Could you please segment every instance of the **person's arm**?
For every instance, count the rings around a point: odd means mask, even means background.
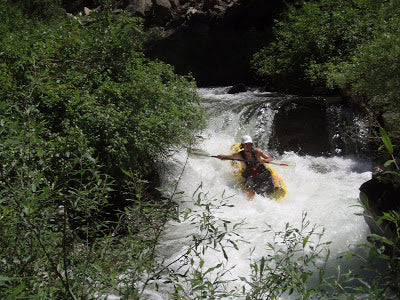
[[[255,150],[257,158],[260,163],[266,163],[272,161],[273,159],[269,154],[265,153],[262,149],[258,148],[253,149]]]

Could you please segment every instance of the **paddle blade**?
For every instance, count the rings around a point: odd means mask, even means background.
[[[278,160],[274,160],[268,163],[272,164],[277,165],[290,168],[295,168],[296,166],[297,165],[293,162],[283,161]]]
[[[188,148],[187,150],[188,154],[192,156],[207,157],[211,157],[211,155],[207,152],[205,150],[194,148]]]

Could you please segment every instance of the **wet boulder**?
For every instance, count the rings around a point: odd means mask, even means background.
[[[372,233],[383,234],[388,237],[392,237],[396,235],[396,229],[393,223],[383,221],[379,227],[376,222],[382,217],[385,212],[388,212],[393,210],[399,212],[400,210],[400,182],[397,176],[392,173],[379,172],[373,175],[372,179],[362,184],[360,188],[360,198],[366,210],[364,217]]]
[[[236,84],[229,88],[227,92],[229,94],[233,94],[245,92],[247,91],[247,86],[243,83],[238,83],[240,84]]]
[[[171,11],[172,6],[170,1],[168,0],[156,0],[153,2],[152,11],[153,20],[152,18],[153,25],[154,24],[162,25],[169,21],[172,17],[172,9]]]
[[[301,155],[328,155],[330,147],[328,124],[326,109],[326,102],[318,98],[292,98],[284,101],[279,107],[273,123],[273,132],[269,144],[269,148],[274,149],[281,154],[286,151],[293,151]]]
[[[132,0],[126,8],[126,10],[132,12],[130,13],[136,14],[142,17],[146,16],[149,13],[152,6],[153,5],[151,0]]]

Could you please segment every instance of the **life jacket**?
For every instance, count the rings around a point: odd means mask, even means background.
[[[243,150],[239,152],[242,157],[245,161],[244,162],[246,166],[246,169],[242,172],[242,176],[245,178],[251,177],[255,178],[259,176],[265,169],[258,161],[254,149],[252,149],[252,160],[250,161],[245,157],[244,150]]]

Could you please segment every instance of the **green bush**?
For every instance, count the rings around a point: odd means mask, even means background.
[[[27,18],[32,18],[39,19],[43,21],[48,21],[62,16],[66,13],[61,5],[63,0],[5,0],[1,0],[6,3],[8,2],[12,7],[16,7],[24,13]]]
[[[371,9],[371,6],[377,6],[370,1],[360,0],[347,1],[343,0],[337,1],[321,0],[319,1],[303,1],[300,6],[290,6],[281,20],[276,22],[275,29],[275,40],[254,56],[253,64],[259,75],[264,76],[276,77],[276,80],[298,78],[303,80],[308,79],[310,75],[314,75],[313,79],[317,79],[319,74],[314,74],[313,70],[321,68],[327,63],[345,60],[359,42],[368,38],[371,33],[371,22],[375,22],[377,15],[376,9]]]
[[[38,118],[49,126],[52,132],[64,134],[67,129],[77,127],[81,129],[106,171],[115,176],[121,176],[120,167],[136,169],[142,172],[148,171],[153,161],[167,152],[170,146],[187,143],[195,129],[203,127],[202,115],[193,80],[176,75],[172,67],[163,63],[148,60],[139,52],[143,36],[140,21],[123,12],[116,16],[108,11],[100,11],[87,18],[67,19],[60,23],[51,27],[29,21],[29,27],[5,34],[0,54],[2,88],[1,93],[21,107],[33,104],[38,110]],[[6,24],[2,29],[10,28],[12,24]]]
[[[75,238],[88,240],[101,234],[105,227],[100,214],[107,204],[108,194],[111,188],[111,182],[106,175],[101,174],[97,164],[80,133],[71,131],[69,137],[58,137],[51,134],[42,124],[32,121],[34,114],[28,111],[23,115],[27,118],[8,118],[3,105],[1,122],[1,144],[0,153],[1,161],[0,224],[0,237],[1,253],[0,274],[5,274],[9,288],[1,287],[0,294],[4,296],[9,295],[10,289],[18,292],[18,287],[23,287],[25,297],[36,295],[41,298],[48,294],[61,295],[68,294],[71,287],[67,273],[73,262],[73,243],[79,242]]]
[[[314,85],[325,86],[333,89],[338,87],[354,96],[362,96],[376,110],[382,111],[389,109],[398,111],[399,93],[398,71],[399,53],[398,47],[399,39],[398,33],[399,21],[398,11],[400,7],[398,1],[344,0],[334,1],[321,0],[317,1],[301,1],[299,5],[290,7],[280,21],[276,21],[275,32],[275,40],[253,56],[252,64],[258,75],[263,77],[275,84],[286,82],[294,86],[294,82],[301,82],[305,87]]]
[[[399,67],[400,57],[400,50],[399,46],[400,40],[400,35],[398,29],[400,22],[400,17],[395,16],[390,21],[374,39],[359,45],[352,56],[346,61],[331,68],[327,74],[330,85],[337,85],[343,88],[350,86],[351,92],[356,95],[360,95],[369,99],[369,103],[376,112],[383,112],[389,110],[399,112],[400,102],[399,92],[400,90],[400,81],[397,75],[400,71]]]
[[[83,299],[107,290],[118,290],[121,281],[117,275],[128,268],[138,281],[146,274],[152,274],[155,243],[165,222],[171,218],[169,201],[150,201],[145,193],[147,180],[154,171],[154,164],[165,156],[171,147],[183,145],[191,140],[194,131],[202,128],[204,121],[193,79],[176,75],[171,66],[145,58],[141,51],[141,43],[145,37],[140,20],[122,12],[114,15],[110,9],[94,12],[89,16],[44,17],[31,12],[36,10],[26,6],[23,12],[13,1],[0,0],[0,101],[0,298],[33,297],[40,299]],[[135,297],[140,293],[134,285],[122,292]],[[124,201],[132,206],[116,211],[115,203]],[[34,1],[30,3],[38,6],[58,1]],[[126,233],[126,241],[119,237],[120,232]],[[132,255],[138,258],[125,264]]]

